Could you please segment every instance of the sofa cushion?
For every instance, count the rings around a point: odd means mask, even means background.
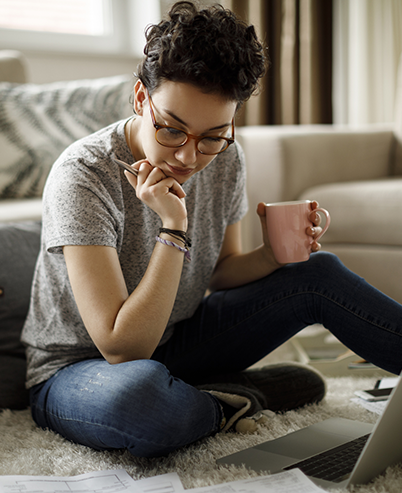
[[[42,217],[42,198],[30,198],[28,199],[18,199],[0,200],[0,223],[8,223],[32,221],[40,221]]]
[[[44,85],[0,83],[0,199],[15,198],[40,197],[50,168],[62,151],[73,142],[133,113],[129,101],[132,85],[131,76],[117,76],[90,80],[59,82]]]
[[[321,240],[322,244],[329,243],[349,243],[375,245],[402,246],[402,179],[398,178],[389,179],[342,183],[338,183],[313,187],[302,193],[301,199],[317,200],[321,206],[329,211],[331,216],[331,226]]]
[[[20,334],[28,311],[33,273],[40,245],[40,234],[41,226],[40,222],[27,222],[18,224],[0,225],[0,408],[22,409],[28,405],[28,393],[25,389],[25,380],[26,364],[24,348],[20,341]]]

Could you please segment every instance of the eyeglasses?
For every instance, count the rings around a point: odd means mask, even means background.
[[[155,129],[155,138],[158,143],[166,147],[180,147],[186,144],[189,139],[195,139],[197,149],[201,154],[210,155],[216,155],[226,150],[230,145],[234,143],[234,117],[231,124],[232,132],[232,136],[229,138],[218,136],[195,136],[175,127],[160,124],[156,123],[154,111],[154,105],[148,92],[150,112],[153,125]]]

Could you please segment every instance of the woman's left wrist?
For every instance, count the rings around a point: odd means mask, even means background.
[[[272,269],[275,270],[285,265],[278,262],[275,257],[271,247],[264,244],[262,246],[262,253],[266,264],[268,269]]]

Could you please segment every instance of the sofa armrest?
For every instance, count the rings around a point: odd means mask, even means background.
[[[26,63],[22,53],[14,50],[0,50],[0,81],[3,82],[20,83],[18,84],[27,83],[26,68]]]
[[[390,175],[390,172],[394,134],[391,126],[370,126],[358,129],[343,126],[317,125],[307,126],[251,126],[238,129],[238,139],[245,152],[252,195],[265,187],[265,196],[259,198],[266,201],[295,200],[306,188],[327,183],[366,180],[382,178]]]

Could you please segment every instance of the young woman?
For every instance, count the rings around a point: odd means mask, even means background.
[[[402,338],[402,307],[347,270],[334,255],[315,252],[307,262],[282,266],[274,260],[266,233],[263,203],[258,206],[264,242],[257,250],[241,254],[240,221],[247,209],[244,154],[234,141],[234,121],[238,107],[254,93],[265,68],[264,51],[253,29],[219,6],[198,11],[190,1],[174,4],[167,20],[148,29],[145,55],[133,92],[134,117],[114,124],[78,142],[66,150],[51,169],[44,194],[42,246],[35,273],[30,311],[22,334],[28,357],[28,380],[33,418],[39,425],[56,431],[69,439],[99,449],[126,448],[136,456],[159,456],[240,423],[239,419],[265,407],[279,412],[322,399],[325,389],[322,379],[312,370],[294,365],[277,365],[257,371],[243,371],[309,324],[321,323],[361,356],[392,372],[401,372]],[[307,233],[314,237],[320,229],[314,202],[310,219],[316,225]],[[114,159],[131,164],[136,176],[120,169]],[[321,246],[313,241],[314,252]]]

